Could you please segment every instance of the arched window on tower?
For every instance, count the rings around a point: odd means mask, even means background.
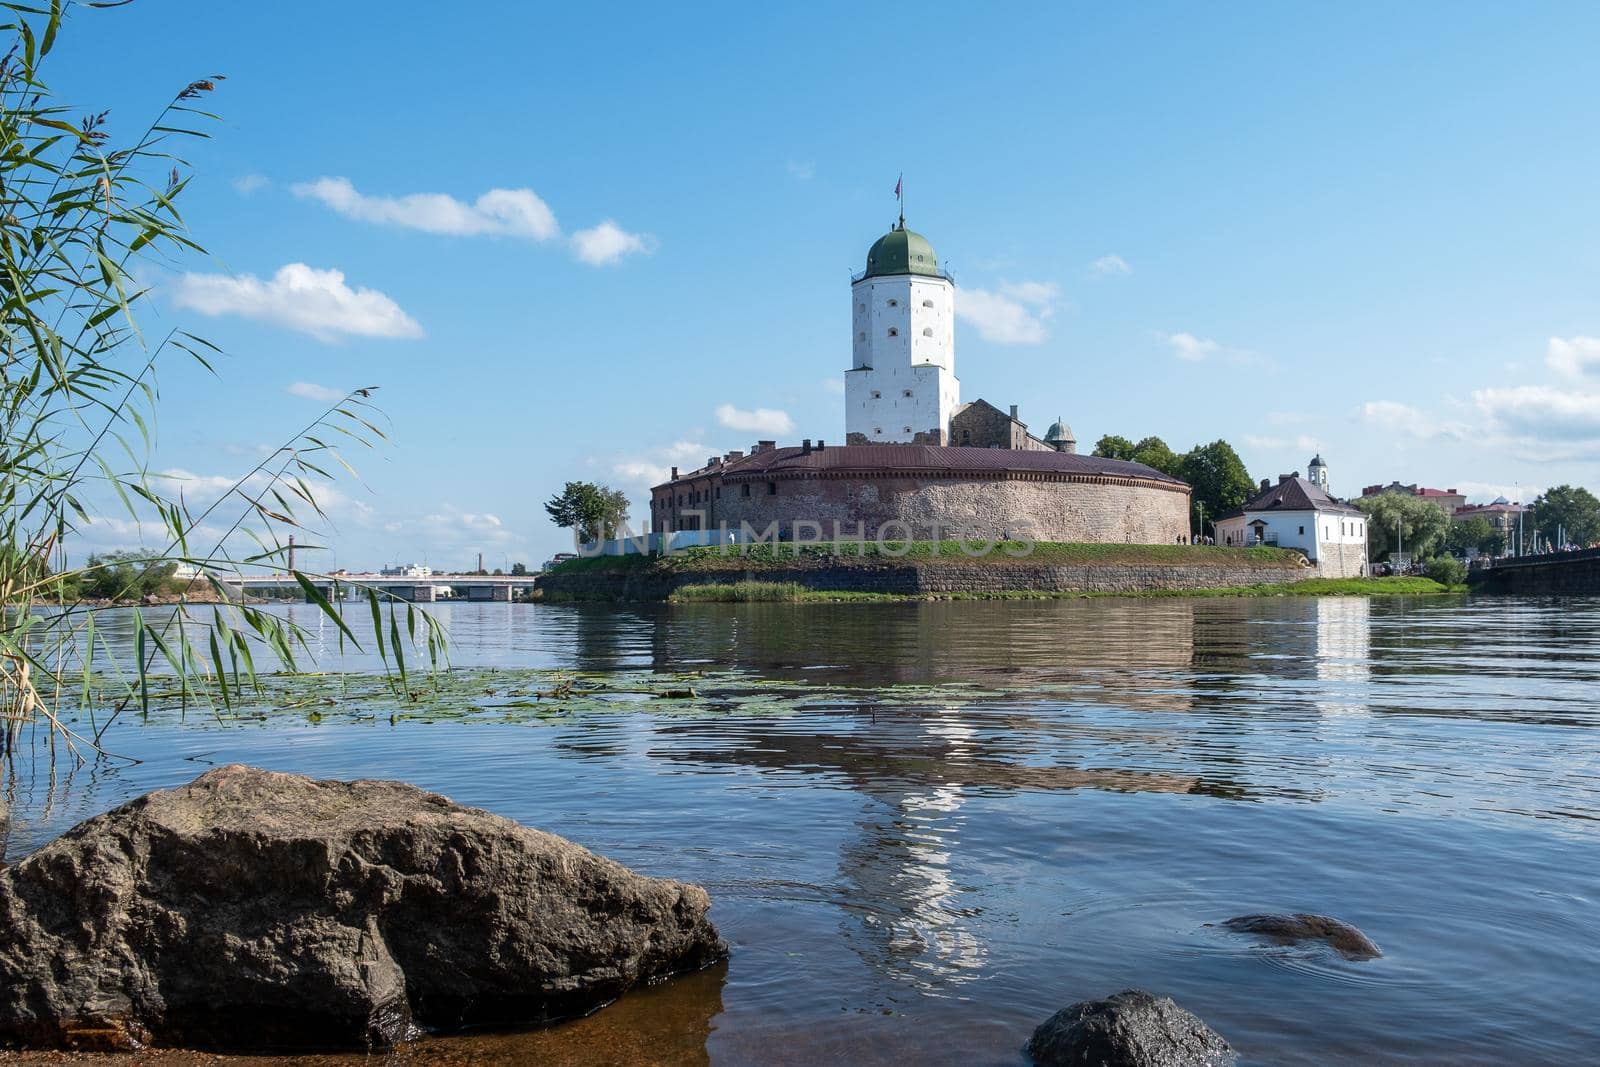
[[[890,327],[888,330],[887,335],[892,338],[898,336],[898,330],[894,327]]]
[[[887,302],[887,306],[891,307],[898,307],[898,302],[895,298],[890,298]]]
[[[924,337],[933,338],[933,331],[931,327],[924,327],[922,334]]]
[[[934,308],[934,302],[930,299],[924,299],[922,302],[922,307],[930,309]]]

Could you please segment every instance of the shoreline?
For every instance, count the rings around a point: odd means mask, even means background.
[[[981,555],[965,551],[961,542],[923,542],[794,545],[786,543],[696,548],[665,555],[600,556],[567,561],[540,577],[533,598],[544,603],[623,602],[893,602],[909,600],[974,600],[1112,597],[1438,594],[1449,590],[1427,579],[1326,578],[1298,552],[1273,548],[1087,543],[998,543]]]

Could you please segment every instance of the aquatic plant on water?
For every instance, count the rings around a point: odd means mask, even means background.
[[[320,498],[337,471],[353,474],[339,447],[370,447],[385,437],[365,387],[330,405],[204,507],[187,501],[182,483],[151,469],[158,365],[173,358],[190,360],[213,374],[222,354],[214,345],[180,328],[155,337],[140,326],[152,266],[204,253],[184,225],[176,205],[193,177],[179,150],[216,118],[200,106],[224,78],[219,74],[186,83],[150,123],[127,137],[106,109],[81,113],[57,100],[42,76],[69,4],[55,0],[42,7],[0,3],[8,47],[0,65],[0,595],[0,754],[10,750],[29,723],[47,725],[51,751],[100,751],[106,728],[127,710],[148,711],[152,672],[169,669],[182,701],[224,712],[256,684],[257,657],[292,671],[310,647],[300,627],[242,603],[221,607],[202,623],[175,606],[154,611],[135,608],[135,662],[125,674],[109,670],[110,649],[96,633],[97,605],[84,596],[111,567],[126,568],[128,587],[112,597],[133,595],[135,581],[188,564],[206,574],[194,582],[226,595],[217,575],[283,569],[289,533],[327,520]],[[396,692],[406,692],[406,646],[424,646],[435,665],[444,649],[442,629],[427,614],[367,590],[372,636]],[[152,533],[157,544],[129,558],[64,565],[66,543],[107,518],[107,511]],[[349,642],[357,636],[307,573],[292,577]]]

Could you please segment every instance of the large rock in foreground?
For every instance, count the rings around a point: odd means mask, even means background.
[[[127,1048],[156,1044],[242,1049],[386,1046],[415,1032],[416,1026],[516,1025],[551,1021],[597,1008],[638,983],[708,965],[727,951],[706,916],[710,900],[700,887],[645,877],[562,839],[401,783],[322,781],[228,765],[177,789],[153,793],[85,822],[0,874],[0,1043]]]
[[[1226,1067],[1236,1062],[1236,1054],[1228,1043],[1197,1017],[1177,1005],[1173,1000],[1140,990],[1125,990],[1103,1000],[1080,1002],[1062,1009],[1035,1030],[1027,1049],[1037,1064],[1059,1067]]]

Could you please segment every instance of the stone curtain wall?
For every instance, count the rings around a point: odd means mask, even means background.
[[[934,523],[941,523],[944,537],[953,537],[952,525],[967,522],[979,537],[1020,538],[1054,542],[1174,544],[1189,534],[1189,499],[1186,490],[1082,480],[1007,478],[954,478],[930,480],[888,476],[858,476],[834,478],[779,478],[774,481],[725,481],[718,516],[736,531],[744,521],[758,532],[777,521],[783,540],[791,539],[795,521],[819,523],[823,539],[832,540],[834,522],[838,522],[844,539],[854,539],[859,522],[870,540],[888,523],[905,523],[886,532],[884,540],[932,539]],[[742,485],[750,484],[750,495],[745,497]]]
[[[570,575],[552,574],[541,578],[537,587],[550,599],[649,601],[665,599],[682,586],[697,584],[724,584],[740,581],[793,582],[813,590],[911,595],[992,594],[1011,592],[1128,594],[1154,591],[1215,588],[1295,582],[1314,574],[1306,564],[1243,561],[1226,565],[1095,564],[1051,565],[1014,561],[949,559],[898,564],[892,562],[850,563],[831,560],[797,561],[795,567],[713,570],[685,573],[655,567],[623,572]]]

